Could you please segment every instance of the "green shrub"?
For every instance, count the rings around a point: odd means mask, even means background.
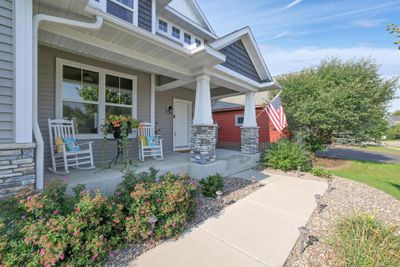
[[[316,167],[311,170],[311,173],[315,176],[326,178],[330,178],[332,177],[332,173],[331,175],[330,171],[320,167]]]
[[[400,124],[396,124],[398,125],[395,125],[389,128],[387,134],[387,138],[390,139],[400,139]]]
[[[130,174],[126,179],[135,181],[140,180],[140,182],[135,183],[128,200],[123,195],[120,199],[122,203],[127,209],[127,214],[125,226],[127,241],[137,241],[144,240],[152,236],[156,239],[161,239],[176,236],[183,232],[189,221],[193,218],[196,206],[195,198],[196,190],[196,184],[190,181],[188,176],[180,176],[169,173],[159,177],[156,182],[146,179],[142,179],[144,174],[138,175],[137,179],[132,178],[134,175]],[[149,219],[154,216],[158,219],[153,230],[152,228]]]
[[[400,266],[400,237],[396,233],[396,227],[388,227],[384,226],[372,216],[362,214],[349,217],[344,219],[336,226],[334,234],[331,241],[332,246],[339,258],[345,266]]]
[[[303,146],[296,143],[291,142],[288,140],[284,139],[274,143],[270,144],[265,152],[263,156],[264,165],[272,168],[284,170],[284,171],[295,170],[299,167],[301,171],[309,171],[311,168],[310,154]]]
[[[222,191],[223,189],[223,177],[221,176],[222,175],[216,174],[200,180],[199,183],[201,187],[201,191],[204,196],[209,197],[216,197],[216,192],[218,191]]]

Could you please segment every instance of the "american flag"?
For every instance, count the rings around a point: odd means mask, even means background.
[[[279,95],[273,99],[265,109],[266,112],[269,118],[273,124],[277,131],[281,133],[287,126],[288,125],[286,119],[286,118],[283,107],[281,103],[281,99],[280,99]]]

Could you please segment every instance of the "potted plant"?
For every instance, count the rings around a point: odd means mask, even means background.
[[[131,116],[117,115],[111,115],[104,121],[103,131],[105,135],[112,134],[113,134],[115,139],[121,139],[128,136],[129,135],[129,131],[134,128],[137,128],[139,124],[137,120],[132,118]]]

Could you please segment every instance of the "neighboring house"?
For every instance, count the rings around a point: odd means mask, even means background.
[[[58,0],[0,0],[0,164],[0,195],[20,190],[24,186],[42,188],[44,169],[50,165],[50,154],[48,128],[48,118],[74,119],[79,140],[93,140],[96,163],[103,159],[103,138],[100,127],[105,117],[111,114],[129,114],[141,121],[157,124],[164,141],[165,152],[191,149],[190,161],[201,166],[216,161],[215,140],[216,127],[212,119],[211,98],[235,94],[245,94],[248,100],[245,108],[248,114],[244,119],[242,131],[250,136],[256,134],[255,93],[276,87],[250,29],[246,27],[221,37],[217,36],[195,0],[76,0],[72,1]],[[242,144],[243,153],[257,153],[252,140]],[[106,157],[110,158],[114,155],[116,147],[109,145]],[[131,142],[131,149],[137,152],[137,142]],[[109,98],[109,94],[119,96]]]
[[[223,148],[241,149],[241,130],[244,120],[245,97],[241,95],[239,96],[227,97],[215,101],[212,107],[213,111],[213,120],[218,126],[218,147]],[[268,92],[255,93],[255,105],[257,120],[257,124],[259,128],[259,142],[262,147],[267,143],[275,142],[287,134],[280,133],[276,130],[266,114],[264,108],[269,97]]]
[[[400,124],[400,116],[396,115],[388,115],[387,118],[388,123],[389,127],[392,127],[396,125]]]

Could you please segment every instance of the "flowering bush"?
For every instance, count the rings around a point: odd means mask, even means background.
[[[111,249],[115,247],[122,242],[123,220],[122,206],[115,203],[111,199],[100,194],[82,190],[78,196],[67,196],[65,193],[66,185],[60,184],[41,193],[35,192],[24,192],[4,202],[8,207],[14,209],[13,213],[1,214],[0,222],[0,265],[7,266],[53,266],[57,265],[72,266],[85,266],[98,264],[106,257]],[[60,205],[59,200],[65,199],[68,206]],[[54,194],[56,191],[59,195]],[[5,229],[13,229],[8,231]]]
[[[74,195],[66,195],[66,184],[60,182],[50,185],[43,192],[33,191],[25,191],[0,203],[1,208],[0,217],[0,267],[22,266],[99,266],[112,250],[122,245],[126,241],[141,241],[153,236],[157,239],[172,237],[182,232],[194,213],[196,186],[188,177],[169,174],[157,178],[155,169],[149,172],[136,175],[131,173],[126,175],[123,181],[119,186],[115,196],[108,197],[96,192],[86,191],[81,185],[74,189]],[[157,222],[149,223],[149,218],[157,218]]]
[[[185,176],[180,176],[169,173],[159,177],[156,181],[156,172],[152,169],[150,173],[143,173],[138,175],[132,174],[126,175],[117,193],[119,199],[123,204],[127,210],[127,216],[125,225],[127,237],[129,241],[143,240],[152,236],[156,239],[166,238],[175,236],[181,233],[194,214],[195,208],[196,183],[189,181],[189,177]],[[152,226],[148,221],[153,217],[157,218],[157,222]]]

